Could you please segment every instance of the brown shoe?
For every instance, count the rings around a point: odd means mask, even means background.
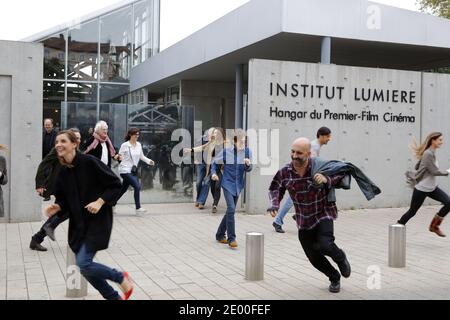
[[[220,239],[216,240],[220,243],[224,244],[228,244],[228,242],[226,238],[221,239],[219,240]]]
[[[217,213],[217,206],[213,206],[212,211],[212,213]]]
[[[229,243],[229,246],[232,248],[237,248],[238,246],[237,242],[235,241],[233,241]]]
[[[434,232],[435,233],[439,236],[441,237],[445,237],[447,236],[443,233],[442,232],[439,227],[441,224],[443,220],[443,218],[438,215],[435,215],[430,225],[429,230],[430,232]]]
[[[203,205],[199,204],[198,208],[201,210],[202,210],[206,207]]]
[[[199,207],[200,204],[197,202],[195,203],[195,207]]]

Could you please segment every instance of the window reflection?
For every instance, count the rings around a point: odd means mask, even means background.
[[[152,35],[151,37],[152,29],[151,12],[152,4],[152,0],[145,0],[135,5],[134,10],[134,29],[135,34],[134,51],[134,60],[133,64],[134,66],[145,61],[147,59],[153,55],[152,48]]]
[[[64,82],[50,81],[45,81],[43,88],[43,115],[44,119],[49,118],[53,119],[55,127],[59,128],[61,120],[61,104],[64,100],[65,94],[65,86]]]
[[[74,28],[69,30],[68,45],[69,49],[68,56],[68,79],[87,81],[96,81],[98,74],[98,70],[97,66],[98,58],[98,21],[97,19],[90,22],[84,23]]]
[[[42,41],[44,48],[44,72],[43,79],[58,79],[65,80],[65,44],[66,46],[65,32],[61,32],[60,34],[56,34]]]
[[[101,18],[101,36],[100,40],[101,54],[101,81],[124,82],[128,82],[130,74],[131,62],[131,53],[132,31],[131,23],[132,9],[129,7],[105,16]]]

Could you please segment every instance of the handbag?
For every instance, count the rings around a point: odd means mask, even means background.
[[[138,167],[135,165],[133,165],[131,169],[131,174],[135,176],[137,176],[138,172]],[[130,147],[129,149],[130,157],[133,163],[134,163],[134,162],[131,152]]]

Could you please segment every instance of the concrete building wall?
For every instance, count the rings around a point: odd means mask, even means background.
[[[368,203],[353,179],[350,191],[337,190],[339,208],[351,208],[396,207],[409,205],[412,190],[405,185],[404,171],[415,164],[416,160],[409,148],[413,138],[420,139],[425,137],[430,131],[441,130],[448,138],[449,100],[450,75],[422,74],[418,72],[301,63],[295,62],[260,60],[251,60],[249,76],[249,128],[266,129],[278,129],[279,133],[274,154],[270,155],[272,166],[257,163],[253,172],[249,175],[247,211],[251,213],[260,213],[265,211],[269,204],[267,195],[270,182],[277,170],[290,161],[290,147],[293,139],[303,136],[313,139],[319,126],[328,126],[332,131],[332,140],[322,148],[321,157],[328,159],[336,159],[351,162],[363,170],[382,190],[382,194]],[[402,102],[363,101],[355,99],[355,90],[361,94],[362,89],[384,90],[385,94],[394,90],[405,91],[413,96]],[[301,84],[335,87],[343,87],[341,98],[326,99],[324,92],[319,99],[317,91],[312,99],[308,90],[303,98]],[[270,109],[282,111],[304,111],[305,117],[292,120],[288,117],[276,117],[275,113],[270,113]],[[442,170],[450,167],[450,152],[438,152]],[[330,113],[355,115],[355,120],[334,119],[329,115],[325,120],[326,109]],[[288,84],[288,91],[285,96],[282,91],[278,96],[274,86],[270,93],[270,84]],[[250,145],[255,149],[256,157],[264,155],[264,150],[256,150],[254,138]],[[310,119],[314,110],[323,115],[321,119]],[[296,92],[290,88],[290,84],[298,84],[299,95],[295,97]],[[391,114],[395,116],[409,116],[410,123],[403,118],[396,118],[391,122]],[[443,186],[448,186],[448,178],[438,178]]]
[[[450,114],[450,75],[446,74],[424,73],[422,82],[423,92],[422,119],[422,139],[425,139],[428,134],[435,131],[442,132],[444,139],[444,143],[441,149],[436,153],[440,168],[443,170],[450,168],[450,128],[449,124]],[[446,192],[450,192],[450,178],[444,177],[438,178],[439,184]],[[437,202],[429,202],[433,203]]]
[[[7,163],[9,171],[9,182],[6,186],[5,200],[9,205],[9,211],[0,222],[15,222],[40,221],[42,216],[40,199],[35,192],[34,177],[42,156],[42,102],[43,48],[42,44],[35,44],[7,41],[0,41],[0,95],[0,142],[8,145]]]
[[[234,83],[222,82],[200,81],[193,81],[183,80],[181,83],[181,105],[191,106],[195,106],[195,121],[202,121],[203,131],[212,126],[222,126],[226,129],[234,126],[234,103],[235,87]]]

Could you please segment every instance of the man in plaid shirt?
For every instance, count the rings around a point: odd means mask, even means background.
[[[342,174],[327,177],[319,173],[312,176],[312,163],[315,159],[311,157],[311,145],[309,140],[305,138],[300,138],[293,142],[291,153],[292,162],[278,171],[274,177],[269,189],[269,196],[272,206],[269,210],[274,218],[279,210],[280,203],[286,190],[288,191],[293,201],[296,213],[296,220],[299,233],[299,239],[305,253],[313,266],[327,276],[330,281],[329,291],[336,293],[340,291],[340,280],[341,274],[346,278],[350,276],[351,268],[344,252],[335,243],[333,222],[337,217],[337,208],[335,202],[328,202],[327,198],[330,188],[337,185],[344,176]],[[325,256],[329,256],[338,266],[340,272],[334,268]]]

